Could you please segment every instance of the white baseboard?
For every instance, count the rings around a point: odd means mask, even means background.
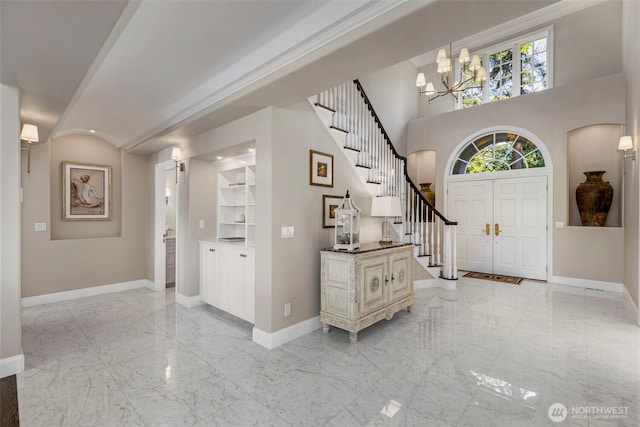
[[[120,283],[85,288],[48,294],[22,298],[22,307],[27,307],[63,301],[115,292],[140,288],[147,287],[153,290],[153,283],[147,279],[142,279]]]
[[[575,278],[560,276],[550,276],[547,283],[564,285],[571,286],[575,286],[583,288],[588,288],[600,290],[605,291],[609,291],[622,293],[624,288],[624,284],[620,283],[597,281],[585,279]]]
[[[8,376],[20,373],[24,371],[25,362],[24,361],[24,357],[23,353],[18,355],[2,359],[0,359],[0,378],[4,378]]]
[[[309,333],[322,327],[319,315],[272,333],[268,333],[259,329],[254,326],[252,336],[252,341],[268,349],[272,349]]]
[[[640,325],[640,312],[633,299],[626,288],[625,286],[624,288],[625,300],[625,304],[630,312],[631,312],[633,317],[636,321],[639,327]]]
[[[196,307],[197,306],[202,305],[205,303],[201,300],[199,295],[188,297],[184,295],[177,292],[176,291],[175,298],[176,302],[188,308]]]

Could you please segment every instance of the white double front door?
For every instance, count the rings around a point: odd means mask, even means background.
[[[547,176],[448,182],[447,209],[447,218],[458,222],[457,233],[457,258],[458,268],[462,270],[509,275],[542,280],[546,279],[547,261],[546,257],[547,215]]]

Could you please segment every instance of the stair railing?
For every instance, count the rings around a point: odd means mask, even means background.
[[[345,133],[344,149],[356,152],[356,167],[367,169],[367,182],[378,186],[378,196],[395,196],[401,198],[403,209],[402,222],[405,234],[418,248],[418,257],[429,257],[428,266],[441,266],[441,278],[457,281],[456,248],[456,222],[446,219],[422,194],[409,177],[406,157],[400,155],[396,150],[359,81],[354,79],[353,83],[346,83],[318,94],[316,98],[316,106],[334,112],[331,128],[337,131]]]

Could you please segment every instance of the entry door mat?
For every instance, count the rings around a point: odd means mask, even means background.
[[[516,277],[503,275],[493,274],[474,272],[468,272],[462,277],[467,277],[479,279],[487,280],[516,285],[520,285],[523,280],[523,278]]]

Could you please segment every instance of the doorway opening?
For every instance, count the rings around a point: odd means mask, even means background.
[[[179,187],[175,161],[169,160],[155,164],[155,176],[154,243],[154,277],[153,290],[162,291],[169,287],[176,287],[176,295],[178,292],[179,285],[178,272],[178,249],[179,235],[178,231],[179,217]]]

